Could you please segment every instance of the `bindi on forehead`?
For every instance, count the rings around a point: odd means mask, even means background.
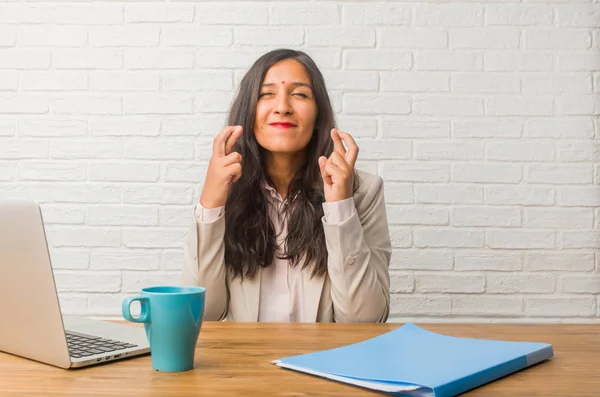
[[[309,83],[301,82],[289,81],[281,80],[281,84],[284,85],[297,86],[302,87],[306,87],[310,89],[312,89],[312,88]],[[269,83],[264,83],[260,86],[263,87],[272,87],[276,85],[276,83],[275,82],[271,82]],[[2,0],[0,0],[1,3]]]

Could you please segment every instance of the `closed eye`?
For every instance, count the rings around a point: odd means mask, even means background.
[[[269,95],[273,95],[273,93],[271,92],[264,92],[259,94],[259,98],[265,96]]]
[[[296,95],[307,99],[308,97],[309,96],[303,93],[295,93],[292,95]]]

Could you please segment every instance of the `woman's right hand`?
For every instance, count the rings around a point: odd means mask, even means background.
[[[226,126],[214,139],[211,159],[210,159],[202,192],[200,198],[201,205],[205,208],[217,208],[225,205],[231,186],[235,182],[242,176],[241,155],[237,152],[232,152],[232,148],[235,143],[242,133],[243,128],[240,126]]]

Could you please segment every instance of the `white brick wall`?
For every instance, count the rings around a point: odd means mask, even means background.
[[[182,245],[210,155],[210,139],[219,131],[243,73],[260,54],[283,45],[310,53],[324,73],[341,128],[355,135],[361,148],[359,165],[384,177],[393,252],[391,265],[392,321],[557,321],[600,322],[600,121],[600,62],[597,53],[600,43],[600,3],[592,0],[544,0],[392,2],[302,1],[211,2],[191,1],[135,3],[21,2],[0,1],[0,198],[32,198],[42,204],[63,310],[72,313],[120,317],[120,301],[147,285],[177,282],[183,258]]]

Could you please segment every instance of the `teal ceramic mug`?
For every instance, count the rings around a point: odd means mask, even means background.
[[[205,288],[199,287],[157,286],[142,289],[140,296],[125,298],[122,304],[122,315],[129,321],[143,323],[150,345],[152,364],[153,369],[166,372],[186,371],[194,368],[194,359],[196,343],[202,326],[205,304]],[[135,301],[139,301],[141,306],[140,317],[131,316],[130,304]]]

